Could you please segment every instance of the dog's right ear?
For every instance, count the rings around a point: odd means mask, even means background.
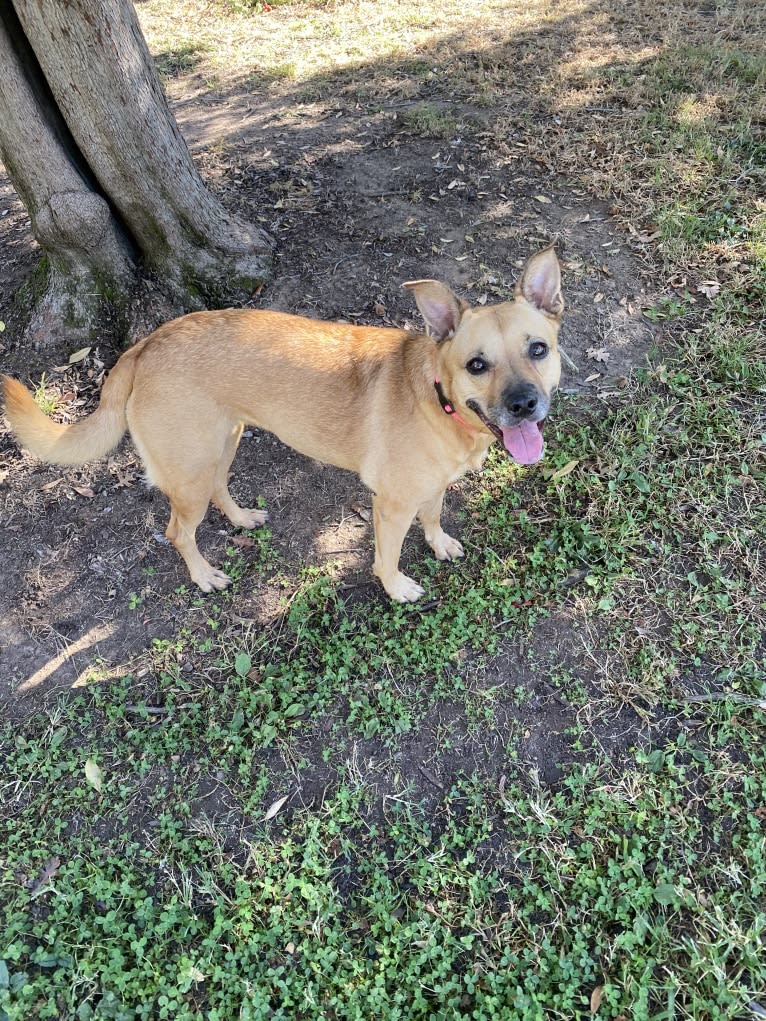
[[[440,343],[456,333],[463,314],[470,306],[457,296],[443,283],[433,280],[418,280],[404,283],[402,286],[412,291],[429,333]]]

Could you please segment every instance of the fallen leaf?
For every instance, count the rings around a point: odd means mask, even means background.
[[[610,352],[604,348],[597,348],[591,347],[586,350],[587,357],[592,360],[603,363],[606,363],[610,357]]]
[[[231,537],[230,541],[233,546],[240,548],[249,548],[254,546],[254,539],[248,536],[242,536],[239,535]]]
[[[551,204],[552,200],[544,195],[539,195],[534,196],[535,200],[543,204]]]
[[[584,381],[585,383],[589,383],[601,378],[601,373],[596,372],[588,376]]]
[[[48,884],[55,876],[60,866],[61,862],[58,857],[54,857],[46,863],[41,873],[31,885],[32,896],[44,886]]]
[[[599,303],[604,300],[605,295],[601,292],[597,292],[594,296],[593,300],[595,304],[596,303]]]
[[[63,478],[58,478],[41,486],[39,491],[48,491],[53,489],[63,481]]]
[[[85,764],[85,774],[87,782],[98,792],[101,793],[103,782],[103,775],[101,770],[95,760],[88,758]]]
[[[570,474],[579,463],[578,458],[570,461],[551,475],[551,481],[565,477]]]
[[[374,303],[374,311],[377,316],[381,317],[385,315],[386,311],[386,306],[379,302]]]
[[[598,1011],[601,1005],[603,998],[604,989],[603,985],[595,987],[592,992],[590,1000],[590,1011],[592,1015],[595,1015]]]
[[[698,285],[697,292],[703,294],[709,299],[713,298],[720,292],[720,282],[713,280],[705,281]]]
[[[93,490],[89,487],[83,486],[72,486],[73,490],[78,494],[86,498],[93,498],[95,494]]]
[[[272,803],[262,820],[263,822],[269,821],[275,817],[284,805],[288,799],[288,796],[285,796]]]
[[[70,356],[68,361],[70,365],[76,363],[85,359],[89,355],[91,351],[91,347],[85,347],[75,352]]]

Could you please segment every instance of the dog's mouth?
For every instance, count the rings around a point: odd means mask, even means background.
[[[470,400],[465,403],[477,416],[502,445],[509,455],[518,463],[522,465],[531,465],[542,458],[544,450],[543,430],[545,419],[535,422],[524,420],[511,427],[500,427],[488,419],[476,401]]]

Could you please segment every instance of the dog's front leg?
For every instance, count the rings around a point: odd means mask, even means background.
[[[440,521],[444,496],[444,490],[438,496],[421,506],[418,512],[418,517],[424,529],[425,538],[438,560],[451,560],[464,556],[464,549],[461,543],[443,531]]]
[[[398,565],[404,538],[417,512],[417,507],[377,495],[373,498],[373,514],[376,550],[375,549],[374,571],[388,594],[393,600],[401,602],[413,602],[424,594],[424,589],[413,580],[399,571]]]

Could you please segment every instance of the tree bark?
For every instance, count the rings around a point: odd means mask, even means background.
[[[166,100],[130,0],[0,0],[0,154],[15,188],[30,213],[35,235],[59,279],[105,282],[106,287],[124,294],[135,264],[143,264],[183,308],[198,307],[207,299],[247,295],[269,275],[271,241],[263,231],[228,212],[202,183]]]
[[[42,81],[33,77],[34,59],[7,0],[0,0],[0,67],[3,71],[0,92],[0,156],[17,191],[29,214],[34,236],[48,257],[48,277],[35,313],[32,331],[37,340],[46,339],[48,330],[57,333],[62,319],[72,331],[75,324],[90,324],[101,293],[129,288],[133,280],[133,254],[121,228],[113,216],[107,201],[93,190],[85,170],[77,165],[69,133]]]

